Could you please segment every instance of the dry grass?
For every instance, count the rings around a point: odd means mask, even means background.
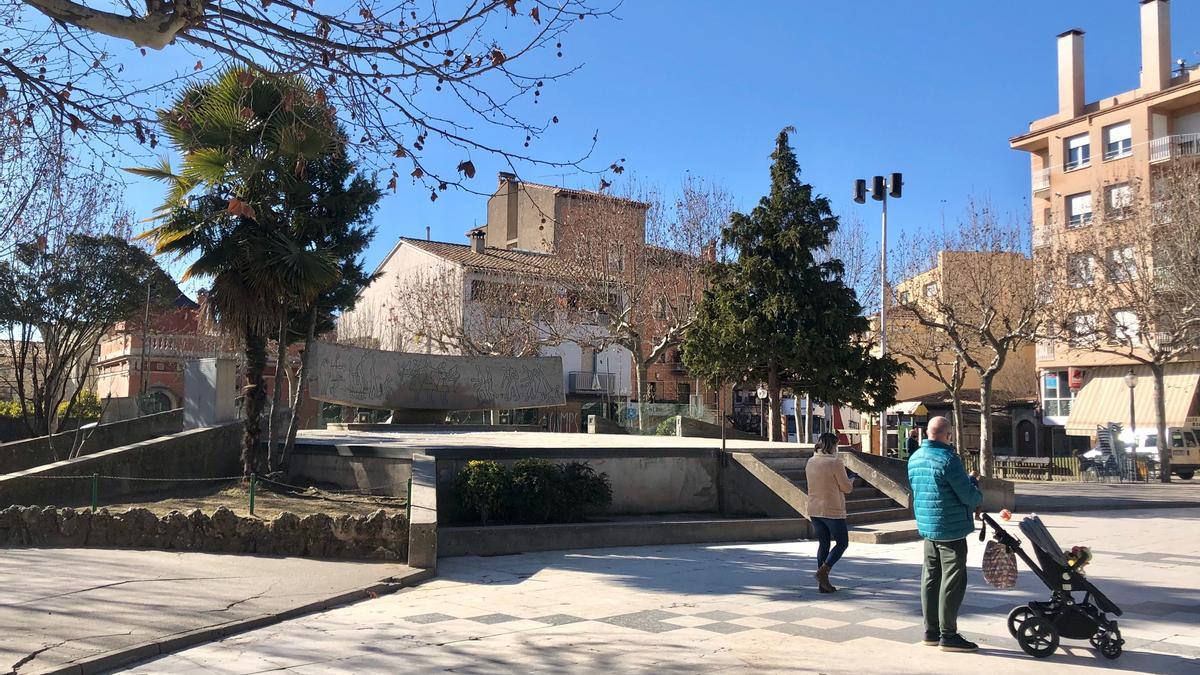
[[[301,490],[273,486],[260,481],[255,488],[255,504],[254,515],[263,519],[271,519],[286,511],[301,516],[322,513],[335,517],[342,514],[361,515],[380,509],[393,513],[405,510],[407,506],[404,497],[391,497],[348,494],[312,487]],[[174,510],[184,512],[199,509],[209,515],[222,505],[241,516],[249,516],[249,480],[243,480],[211,484],[199,484],[195,487],[175,488],[145,495],[127,497],[115,503],[100,504],[111,512],[137,507],[146,508],[160,516]]]

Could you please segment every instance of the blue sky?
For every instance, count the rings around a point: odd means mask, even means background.
[[[584,65],[578,74],[548,86],[536,113],[563,119],[535,148],[543,157],[562,158],[580,154],[598,129],[597,166],[623,156],[630,174],[670,189],[686,172],[727,185],[739,208],[749,209],[767,188],[767,170],[774,137],[786,124],[797,128],[793,141],[806,180],[832,199],[836,211],[877,223],[878,204],[856,205],[849,198],[853,178],[902,170],[906,182],[904,199],[890,203],[890,229],[902,231],[954,222],[970,197],[988,199],[999,210],[1025,218],[1029,205],[1028,156],[1008,149],[1007,139],[1056,109],[1055,35],[1071,27],[1086,30],[1086,94],[1088,101],[1137,87],[1139,69],[1138,0],[1007,0],[1003,2],[840,0],[805,1],[625,0],[618,19],[582,22],[565,41],[565,61]],[[375,221],[380,231],[367,263],[376,264],[399,236],[424,236],[427,224],[437,239],[465,243],[464,231],[486,218],[483,197],[451,191],[432,204],[425,189],[402,181],[398,191],[385,197]],[[1200,28],[1200,2],[1174,2],[1172,58],[1200,61],[1200,39],[1187,40]],[[595,176],[523,168],[524,179],[594,188]],[[142,217],[161,198],[158,186],[133,182],[128,199]],[[476,189],[492,189],[500,160],[476,154]],[[452,167],[460,157],[446,155],[440,163]],[[179,53],[177,62],[191,64],[195,58]]]

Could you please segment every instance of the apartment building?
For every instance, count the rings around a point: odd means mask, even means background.
[[[1010,146],[1031,155],[1032,237],[1034,256],[1048,259],[1052,239],[1078,248],[1068,260],[1079,263],[1075,293],[1103,293],[1093,282],[1103,283],[1096,269],[1121,263],[1127,252],[1118,245],[1106,251],[1087,250],[1085,232],[1117,222],[1132,203],[1153,203],[1156,187],[1171,164],[1200,158],[1200,69],[1173,58],[1169,0],[1143,0],[1136,6],[1140,14],[1141,63],[1140,82],[1137,89],[1087,100],[1084,89],[1084,32],[1074,28],[1057,36],[1058,111],[1030,124],[1028,131],[1010,139]],[[1088,446],[1098,427],[1114,422],[1129,425],[1131,395],[1123,377],[1132,371],[1135,378],[1134,395],[1138,434],[1153,434],[1154,413],[1149,369],[1120,356],[1075,348],[1068,342],[1046,341],[1036,347],[1042,420],[1076,438],[1075,446]],[[1167,372],[1167,426],[1192,424],[1198,414],[1196,393],[1200,363],[1190,361],[1169,365]],[[1109,320],[1084,316],[1081,320]]]

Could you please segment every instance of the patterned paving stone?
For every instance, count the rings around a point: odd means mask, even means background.
[[[598,619],[602,622],[650,633],[661,633],[680,629],[681,626],[665,623],[665,619],[680,616],[661,610],[647,610]]]
[[[554,614],[545,616],[532,618],[532,620],[537,622],[555,626],[564,625],[585,621],[585,619],[566,614]]]
[[[731,634],[751,630],[751,627],[739,625],[734,623],[721,621],[703,625],[695,626],[695,628],[715,633],[726,634]]]
[[[427,613],[403,618],[402,620],[412,623],[421,624],[429,624],[442,622],[456,619],[456,617],[440,613]]]
[[[519,620],[519,618],[506,614],[496,613],[472,617],[468,617],[468,620],[483,624],[490,625],[509,622]]]

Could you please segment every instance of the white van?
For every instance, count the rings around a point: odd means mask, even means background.
[[[1182,479],[1189,480],[1193,478],[1196,470],[1200,468],[1200,429],[1192,428],[1169,427],[1167,430],[1168,444],[1171,454],[1171,470]],[[1141,437],[1141,441],[1137,450],[1138,454],[1142,456],[1150,455],[1157,458],[1157,433],[1150,433]]]

